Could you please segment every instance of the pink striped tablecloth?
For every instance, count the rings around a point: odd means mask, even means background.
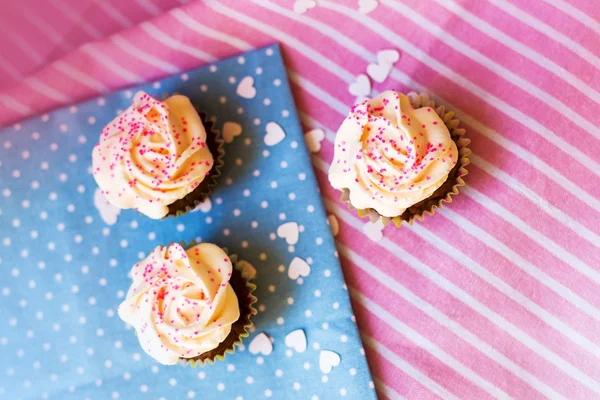
[[[379,6],[367,16],[358,12],[358,1],[319,0],[316,7],[301,15],[293,11],[294,0],[210,1],[160,0],[27,0],[3,4],[0,25],[3,40],[0,49],[0,125],[137,83],[179,72],[274,42],[281,42],[304,128],[323,127],[328,135],[314,161],[325,205],[341,224],[337,242],[353,304],[379,394],[390,399],[466,398],[575,399],[600,398],[600,111],[600,10],[596,0],[378,0]],[[397,48],[402,54],[386,83],[373,85],[375,91],[389,89],[426,91],[455,110],[473,143],[468,187],[444,210],[411,227],[385,228],[381,241],[373,242],[363,234],[364,222],[338,202],[338,194],[328,185],[326,172],[333,153],[332,136],[353,101],[347,86],[373,61],[379,49]]]

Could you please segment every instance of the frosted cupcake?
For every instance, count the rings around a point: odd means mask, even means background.
[[[172,244],[166,247],[159,246],[145,259],[136,264],[131,271],[132,284],[125,300],[118,308],[119,317],[134,328],[141,346],[146,353],[162,364],[169,365],[189,363],[193,366],[212,363],[217,359],[223,359],[226,353],[233,353],[236,346],[240,345],[242,338],[248,337],[248,330],[252,325],[250,318],[257,312],[251,305],[257,301],[252,293],[255,286],[249,282],[249,278],[236,263],[237,258],[228,254],[215,244],[203,243],[197,245],[193,242],[187,250],[179,244]]]
[[[411,225],[415,218],[422,220],[424,213],[433,214],[435,208],[442,208],[442,202],[451,202],[451,195],[459,194],[458,187],[464,185],[463,176],[467,174],[465,167],[469,162],[468,140],[463,138],[464,130],[457,128],[459,121],[453,118],[453,112],[446,113],[444,106],[436,107],[434,102],[423,95],[411,94],[407,96],[390,90],[354,106],[338,130],[335,141],[334,158],[329,171],[329,181],[334,188],[342,191],[342,201],[348,202],[349,206],[357,209],[360,216],[369,216],[372,222],[380,218],[386,226],[391,220],[399,227],[404,220]]]
[[[99,143],[93,149],[93,175],[107,200],[115,206],[125,209],[132,208],[151,218],[156,219],[187,212],[203,200],[215,183],[215,179],[220,173],[223,151],[219,133],[212,130],[212,123],[203,120],[187,97],[176,94],[162,102],[141,91],[135,94],[132,105],[102,130]]]

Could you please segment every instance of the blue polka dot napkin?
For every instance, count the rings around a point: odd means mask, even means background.
[[[0,130],[0,318],[0,399],[262,399],[375,399],[375,394],[335,249],[287,81],[278,46],[270,46],[190,72],[79,104]],[[255,329],[242,348],[222,362],[202,368],[159,365],[142,351],[133,332],[118,317],[116,311],[131,283],[127,276],[131,266],[160,244],[193,240],[209,241],[228,248],[255,268],[259,314],[254,318]],[[132,97],[138,88],[154,95],[177,92],[188,96],[215,121],[227,140],[224,172],[209,201],[183,217],[155,221],[131,210],[117,210],[104,201],[91,174],[91,154],[102,127],[130,105]]]

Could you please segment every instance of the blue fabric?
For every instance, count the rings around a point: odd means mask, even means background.
[[[95,181],[90,173],[91,153],[101,128],[129,105],[135,89],[122,91],[39,117],[0,131],[0,354],[0,398],[11,399],[162,399],[264,399],[329,399],[343,397],[354,399],[376,398],[348,298],[346,288],[291,95],[278,46],[272,46],[138,88],[155,95],[178,92],[187,95],[221,125],[228,120],[241,124],[244,132],[226,147],[226,167],[212,198],[212,209],[206,213],[200,210],[175,219],[155,221],[131,210],[123,210],[113,225],[107,224],[94,205]],[[225,246],[256,267],[260,313],[254,318],[256,330],[245,342],[245,347],[213,366],[195,368],[159,365],[143,352],[135,336],[115,314],[131,281],[126,276],[134,263],[160,244],[196,238]],[[263,331],[274,339],[274,351],[268,356],[250,354],[247,348],[253,336]],[[301,284],[287,277],[287,267],[296,255],[312,264],[312,271]],[[301,225],[300,241],[292,248],[274,233],[282,223],[292,221]],[[305,329],[309,348],[302,354],[285,347],[285,335],[298,328]],[[341,364],[326,375],[319,370],[319,349],[333,350],[341,356]],[[263,139],[267,122],[279,123],[287,137],[274,147],[266,146]],[[236,95],[237,84],[246,76],[254,76],[257,95],[251,101]]]

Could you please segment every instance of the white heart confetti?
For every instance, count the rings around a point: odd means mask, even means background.
[[[260,353],[264,355],[270,355],[273,349],[273,345],[270,338],[264,333],[260,333],[250,342],[249,349],[250,353],[255,355]]]
[[[237,88],[236,93],[240,96],[247,99],[251,99],[255,97],[257,92],[255,87],[253,86],[254,82],[254,78],[250,76],[247,76],[240,81]]]
[[[295,280],[302,276],[305,277],[309,275],[311,271],[309,264],[304,260],[298,257],[295,257],[290,264],[288,271],[288,278]]]
[[[195,212],[200,211],[204,213],[208,213],[212,208],[212,203],[211,199],[207,197],[192,210],[191,211],[191,212]]]
[[[329,215],[327,219],[333,236],[337,236],[337,235],[339,232],[339,223],[335,215]]]
[[[297,0],[294,4],[294,11],[301,14],[306,12],[308,10],[314,8],[317,4],[318,3],[314,0]]]
[[[94,205],[98,211],[103,221],[108,225],[115,225],[121,212],[121,209],[108,202],[101,189],[97,188],[94,194]]]
[[[285,336],[285,343],[287,347],[293,348],[299,353],[303,353],[307,348],[307,339],[305,334],[302,329],[298,329],[294,331]]]
[[[324,130],[320,129],[313,129],[305,133],[304,137],[308,148],[311,152],[315,153],[321,151],[321,142],[325,139],[325,134]]]
[[[264,141],[267,146],[273,146],[278,144],[284,139],[286,135],[284,131],[279,124],[273,122],[269,122],[266,126],[266,131],[267,133],[264,138]]]
[[[324,350],[320,351],[319,364],[321,372],[326,374],[330,373],[333,368],[339,366],[341,361],[341,357],[336,353],[332,351],[328,350]]]
[[[233,122],[225,122],[222,129],[222,133],[225,143],[232,143],[235,137],[239,136],[242,132],[242,128],[240,124]]]
[[[363,227],[363,231],[367,236],[370,239],[375,242],[380,241],[383,237],[383,232],[384,225],[380,219],[374,223],[368,222]]]
[[[348,86],[349,93],[357,97],[361,97],[370,95],[371,89],[371,84],[368,76],[364,74],[359,74],[356,78],[355,82],[353,82]]]
[[[277,236],[286,240],[287,244],[292,245],[296,244],[299,239],[299,225],[295,222],[288,222],[279,226],[277,230]]]
[[[384,50],[377,53],[377,63],[372,63],[367,66],[367,74],[375,81],[381,83],[387,79],[391,72],[393,68],[394,63],[399,60],[399,52],[395,50]]]
[[[371,12],[377,8],[379,4],[376,0],[359,0],[358,4],[360,13],[367,14]]]

